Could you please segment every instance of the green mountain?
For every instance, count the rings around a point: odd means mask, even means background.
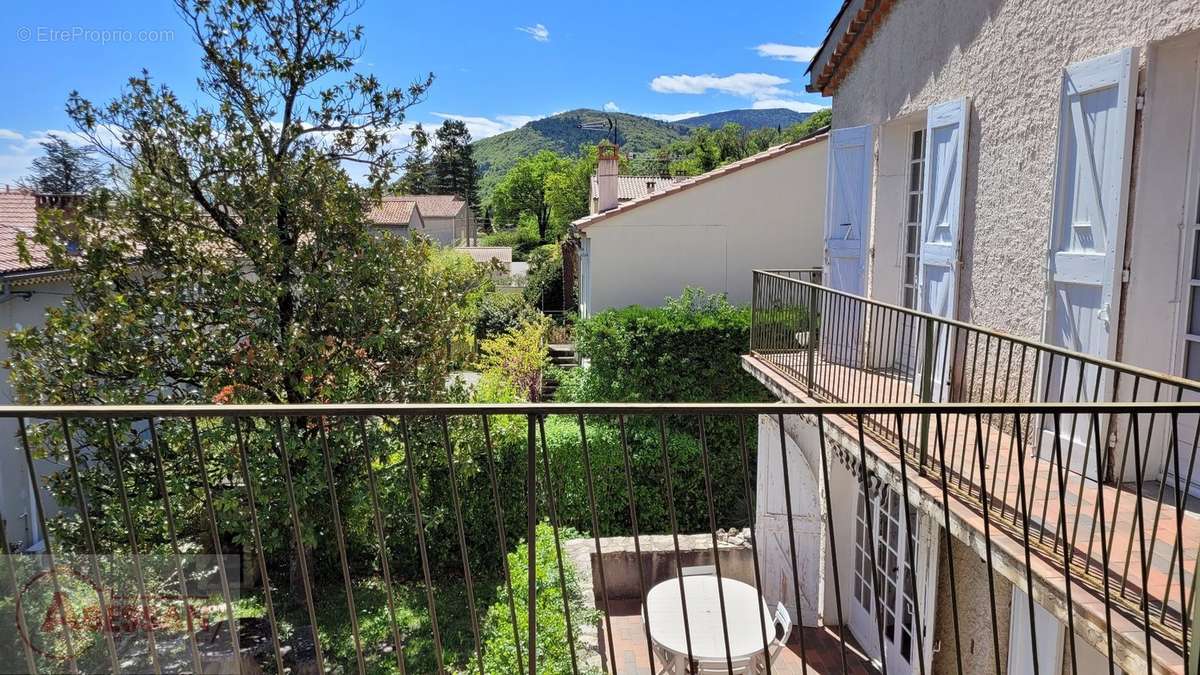
[[[778,127],[785,128],[801,122],[808,118],[812,113],[803,113],[784,108],[775,108],[771,109],[744,109],[724,111],[678,120],[675,124],[691,128],[705,126],[715,129],[720,127],[727,123],[737,123],[747,130],[768,127]]]
[[[476,141],[472,144],[473,155],[478,165],[480,174],[479,187],[481,200],[486,201],[492,189],[519,158],[535,154],[542,150],[551,150],[561,154],[577,155],[581,144],[595,144],[606,138],[612,138],[625,150],[632,152],[643,152],[655,149],[687,136],[689,129],[679,125],[630,114],[605,112],[587,109],[576,109],[530,122],[520,128]],[[579,125],[586,124],[606,127],[603,129],[582,129]],[[610,135],[606,124],[610,118],[615,128]]]

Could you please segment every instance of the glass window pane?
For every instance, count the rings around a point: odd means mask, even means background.
[[[924,154],[924,129],[918,129],[912,133],[912,141],[911,158],[915,160],[919,160],[923,158]]]
[[[907,217],[907,222],[912,223],[916,223],[920,221],[921,215],[921,197],[920,193],[909,194],[908,202]]]
[[[909,190],[912,192],[918,192],[922,190],[922,163],[915,162],[910,164],[910,171]]]
[[[1193,249],[1192,272],[1192,279],[1196,280],[1200,280],[1200,231],[1197,231],[1193,236]]]
[[[910,225],[906,227],[906,252],[914,255],[918,253],[919,249],[919,227],[914,225]]]
[[[1186,340],[1185,367],[1184,375],[1189,379],[1196,380],[1200,380],[1200,342],[1198,342]]]
[[[1188,333],[1194,335],[1200,335],[1200,288],[1191,286],[1190,291]]]

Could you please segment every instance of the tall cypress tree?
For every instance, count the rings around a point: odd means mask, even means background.
[[[460,120],[446,120],[436,132],[437,145],[433,153],[432,163],[433,177],[438,192],[445,194],[453,194],[465,200],[473,208],[478,206],[477,185],[477,167],[472,155],[471,136],[466,124]]]
[[[40,143],[44,155],[32,161],[30,175],[20,181],[22,186],[40,193],[57,194],[82,194],[87,193],[101,186],[103,168],[101,164],[93,155],[93,148],[85,146],[73,146],[66,139],[54,134],[49,134],[48,139]]]

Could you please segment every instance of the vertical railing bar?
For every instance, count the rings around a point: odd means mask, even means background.
[[[578,675],[578,664],[576,652],[573,625],[570,610],[570,595],[565,576],[565,562],[562,554],[559,521],[557,510],[557,501],[555,497],[555,481],[552,473],[545,433],[544,416],[538,416],[537,420],[541,438],[541,446],[545,476],[545,490],[552,528],[557,563],[560,588],[563,601],[563,606],[566,629],[566,636],[571,660],[572,674]]]
[[[1197,424],[1195,434],[1192,443],[1192,451],[1187,473],[1182,476],[1182,485],[1178,485],[1180,476],[1176,476],[1176,488],[1177,520],[1181,518],[1186,505],[1188,487],[1191,483],[1198,447],[1200,447],[1200,424]],[[1183,579],[1185,562],[1183,556],[1183,540],[1182,535],[1178,535],[1174,545],[1168,567],[1168,576],[1174,567],[1176,559],[1178,556],[1180,574],[1181,618],[1188,615],[1187,584]],[[1167,603],[1164,603],[1160,615],[1160,621],[1165,621],[1167,610]],[[1177,471],[1181,468],[1178,457],[1176,461]]]
[[[100,630],[103,634],[114,674],[120,672],[119,659],[110,623],[111,616],[108,610],[108,604],[104,597],[104,583],[100,568],[91,521],[90,511],[85,497],[79,472],[77,455],[71,435],[67,417],[60,417],[60,423],[68,455],[70,469],[83,527],[92,579],[98,600],[100,612]]]
[[[123,464],[119,447],[117,443],[111,419],[106,419],[105,424],[107,441],[113,453],[116,476],[118,484],[118,495],[122,505],[123,518],[126,526],[131,555],[133,563],[135,582],[139,595],[139,600],[142,611],[142,619],[145,623],[148,648],[152,666],[156,675],[161,675],[161,668],[146,589],[144,571],[140,557],[139,546],[125,483]],[[31,669],[31,673],[36,671]]]
[[[714,564],[717,580],[718,599],[728,671],[730,675],[734,675],[727,614],[723,584],[723,578],[720,560],[720,552],[716,533],[717,527],[712,489],[706,428],[704,415],[698,415],[699,426],[699,435],[704,483],[710,534],[713,551]]]
[[[986,463],[986,443],[984,430],[982,426],[982,419],[981,415],[974,415],[973,419],[976,426],[976,438],[977,452],[969,453],[970,467],[967,474],[969,476],[968,483],[973,488],[976,461]],[[985,339],[983,347],[984,359],[979,375],[980,381],[979,399],[983,400],[986,396],[988,364],[990,357],[991,342],[993,337],[990,333],[985,335]],[[987,488],[986,481],[981,478],[984,474],[981,466],[979,490],[981,497]],[[975,372],[971,381],[975,380]]]
[[[1077,675],[1078,671],[1074,618],[1074,607],[1072,595],[1072,575],[1070,567],[1073,549],[1064,542],[1063,567],[1066,595],[1066,606],[1068,622],[1068,633],[1071,652],[1071,675]],[[1066,501],[1066,482],[1064,476],[1065,468],[1062,453],[1061,417],[1059,412],[1054,412],[1053,416],[1054,426],[1054,449],[1055,457],[1058,467],[1056,471],[1060,506],[1059,510],[1058,521],[1062,531],[1066,532],[1066,512],[1068,508]],[[1147,623],[1146,630],[1149,635],[1149,627]]]
[[[780,450],[788,531],[794,599],[797,613],[795,624],[798,629],[801,654],[807,655],[808,651],[806,646],[803,625],[803,610],[799,588],[800,581],[798,573],[798,557],[796,549],[792,506],[790,476],[784,417],[778,414]],[[807,667],[806,658],[802,658],[802,673],[807,673]],[[861,433],[861,414],[860,416],[860,435]]]
[[[806,369],[807,388],[809,396],[813,397],[817,353],[816,346],[820,338],[819,316],[820,318],[818,295],[820,294],[816,287],[807,287],[808,305],[806,353],[807,358]]]
[[[226,611],[227,620],[238,672],[243,672],[242,653],[239,634],[232,604],[232,597],[225,567],[225,560],[217,524],[210,481],[208,477],[206,456],[201,445],[197,421],[195,416],[189,416],[189,420],[195,453],[202,484],[206,512],[208,516],[213,547],[218,557],[217,571]]]
[[[1075,442],[1078,418],[1078,414],[1071,414],[1071,421],[1070,432],[1068,436],[1069,442],[1066,457],[1066,465],[1068,473],[1073,463],[1075,452]],[[1065,517],[1062,521],[1064,530],[1060,533],[1058,523],[1056,523],[1053,545],[1056,551],[1061,536],[1064,549],[1069,545],[1074,546],[1074,538],[1068,541],[1066,532],[1067,522]],[[1079,402],[1083,392],[1084,375],[1087,369],[1088,364],[1080,361],[1079,370],[1079,375],[1074,403]],[[1083,469],[1081,473],[1081,490],[1078,499],[1081,508],[1082,504],[1082,482],[1086,475],[1087,454],[1085,453]],[[1069,505],[1064,501],[1061,507],[1064,511],[1069,509]],[[1098,374],[1097,384],[1100,380],[1102,375]]]
[[[1183,542],[1183,519],[1185,500],[1183,491],[1187,488],[1180,485],[1179,439],[1178,434],[1178,413],[1171,412],[1172,434],[1172,453],[1175,465],[1173,486],[1174,498],[1176,533],[1176,540],[1172,548],[1171,560],[1167,569],[1168,586],[1164,593],[1162,609],[1164,619],[1169,603],[1170,592],[1169,588],[1171,572],[1174,566],[1175,552]],[[1182,646],[1184,655],[1189,654],[1189,618],[1186,608],[1186,600],[1185,595],[1186,585],[1182,559],[1181,557],[1178,576],[1180,599],[1180,614]]]
[[[1025,576],[1031,653],[1034,675],[1040,675],[1040,664],[1038,656],[1038,641],[1036,635],[1036,617],[1032,574],[1031,551],[1029,528],[1029,506],[1026,495],[1024,463],[1023,458],[1018,458],[1017,464],[1019,485],[1018,500],[1020,511],[1022,530],[1022,547],[1024,556]],[[1021,436],[1022,432],[1020,413],[1014,415],[1014,438]],[[1014,508],[1014,519],[1017,515],[1016,507]]]
[[[891,354],[899,356],[899,368],[894,365],[891,369],[892,373],[885,383],[884,388],[885,392],[884,399],[890,403],[898,402],[896,393],[898,384],[906,372],[907,364],[906,365],[907,354],[904,350],[903,340],[900,334],[899,324],[904,320],[900,317],[906,316],[895,312],[888,312],[887,343]],[[904,433],[902,428],[897,426],[895,432],[898,437]]]
[[[1146,660],[1148,667],[1152,667],[1152,634],[1149,617],[1149,609],[1147,600],[1149,592],[1148,585],[1148,570],[1149,564],[1147,558],[1145,523],[1143,504],[1143,466],[1141,461],[1140,438],[1138,420],[1139,414],[1131,413],[1134,436],[1134,462],[1136,487],[1135,516],[1139,538],[1139,554],[1141,565],[1141,575],[1142,597],[1141,607],[1144,621],[1143,630],[1145,636]],[[1128,580],[1127,575],[1122,584],[1122,593],[1127,584]],[[1130,536],[1130,549],[1134,537]]]
[[[192,617],[193,612],[189,600],[186,579],[182,565],[182,556],[177,537],[174,516],[166,483],[159,438],[156,425],[153,417],[148,417],[147,421],[155,463],[155,471],[159,489],[162,494],[164,509],[170,542],[174,554],[176,571],[178,575],[182,599],[185,610],[185,616],[193,665],[197,672],[201,672],[199,650],[196,640]]]
[[[364,461],[367,471],[369,494],[371,502],[372,518],[376,536],[379,542],[380,563],[386,587],[385,597],[388,608],[389,626],[396,652],[397,664],[400,675],[405,675],[406,669],[404,643],[400,635],[396,618],[393,581],[390,571],[389,554],[379,501],[377,482],[373,466],[374,461],[366,431],[364,416],[358,416],[358,427],[363,449]],[[324,429],[326,419],[322,416],[320,423]],[[406,443],[405,448],[406,455],[410,450]],[[386,422],[381,418],[380,423]]]
[[[1165,493],[1167,471],[1170,467],[1171,456],[1168,456],[1159,483],[1157,496],[1155,500],[1154,517],[1150,530],[1152,534],[1147,558],[1153,562],[1158,538],[1157,534],[1161,519]],[[1154,425],[1155,414],[1151,412],[1147,441],[1147,463],[1152,445],[1152,436]],[[1167,583],[1161,602],[1162,606],[1166,607],[1170,594],[1170,569],[1168,569],[1166,577]],[[1167,443],[1169,447],[1176,447],[1175,434],[1178,430],[1172,427],[1170,437]],[[1182,391],[1177,390],[1177,402],[1182,399]],[[1148,579],[1143,579],[1143,584],[1148,590]],[[1158,390],[1156,386],[1156,402],[1158,397]],[[1150,596],[1147,590],[1147,601]],[[1178,473],[1178,466],[1175,471]]]
[[[439,674],[445,673],[445,664],[442,652],[442,630],[438,626],[438,606],[433,597],[433,575],[430,571],[430,553],[425,543],[425,516],[421,514],[421,491],[416,481],[416,472],[413,460],[413,440],[408,431],[408,418],[401,416],[400,421],[401,440],[404,445],[404,463],[408,471],[408,488],[413,500],[413,517],[416,527],[416,545],[421,553],[421,572],[425,579],[425,600],[430,610],[430,625],[433,635],[433,655],[437,660]],[[369,464],[366,471],[373,471]],[[368,479],[372,474],[368,473]]]
[[[958,675],[963,675],[962,660],[962,649],[960,631],[956,579],[953,559],[952,542],[949,538],[950,518],[948,486],[949,481],[945,459],[945,439],[941,413],[935,413],[935,438],[937,442],[941,483],[941,500],[949,566],[949,575],[951,598],[951,613],[953,620],[955,643],[955,653]]]
[[[837,327],[836,334],[844,337],[838,346],[838,365],[840,370],[834,374],[833,387],[835,400],[844,401],[847,396],[847,386],[854,379],[850,371],[856,367],[852,360],[852,342],[862,338],[851,316],[852,304],[849,298],[844,296],[837,296],[835,304],[837,320]]]
[[[1049,500],[1049,493],[1051,486],[1052,476],[1047,472],[1046,485],[1042,507],[1042,511],[1038,521],[1039,532],[1038,537],[1039,545],[1044,544],[1046,533],[1048,529],[1046,522],[1046,511]],[[1040,421],[1036,457],[1040,462],[1046,433],[1046,412],[1042,411],[1040,415]],[[1046,373],[1046,384],[1043,401],[1049,402],[1050,389],[1053,371],[1055,353],[1050,352]],[[1035,472],[1031,489],[1031,496],[1036,497],[1037,493],[1036,488],[1039,472]],[[1062,378],[1064,385],[1069,362],[1068,357],[1063,356],[1063,374]],[[1062,398],[1062,388],[1061,386],[1058,399],[1061,404]],[[1050,462],[1053,467],[1053,457]]]
[[[1000,629],[998,624],[995,588],[995,570],[992,549],[989,496],[986,489],[984,446],[982,438],[981,415],[975,412],[974,417],[976,432],[976,440],[975,444],[977,453],[980,473],[980,503],[984,524],[985,552],[988,569],[989,598],[992,623],[992,634],[994,663],[996,675],[1001,675],[1000,651],[998,634]]]
[[[756,512],[755,493],[751,485],[749,467],[749,455],[746,442],[745,425],[745,418],[741,415],[736,415],[738,427],[739,449],[741,454],[744,495],[747,506],[750,540],[756,592],[761,596],[763,587],[761,575],[761,568],[758,553],[758,536],[755,526]],[[760,614],[760,627],[761,631],[765,670],[768,675],[772,675],[773,671],[767,635],[766,618]],[[688,637],[690,646],[690,634]],[[834,572],[836,578],[836,568]]]
[[[899,447],[902,490],[902,503],[908,540],[905,545],[908,570],[905,574],[906,583],[911,590],[914,616],[913,636],[916,642],[921,675],[926,675],[926,663],[924,647],[925,637],[925,626],[921,619],[920,605],[923,599],[918,593],[913,577],[918,571],[914,550],[917,546],[918,535],[913,523],[910,511],[909,482],[907,471],[907,461],[904,451],[904,441],[901,437]],[[898,427],[901,423],[901,414],[896,412],[896,420]],[[899,618],[903,623],[902,614]],[[902,625],[899,630],[903,630]]]
[[[1123,481],[1123,478],[1128,461],[1128,452],[1132,427],[1133,414],[1130,413],[1130,422],[1126,426],[1125,442],[1122,449],[1119,469],[1113,475],[1113,481],[1118,487],[1114,501],[1114,520],[1120,512],[1121,500],[1124,490],[1118,488]],[[1139,375],[1134,380],[1130,397],[1131,401],[1137,401],[1138,391],[1141,379]],[[1092,547],[1089,543],[1085,573],[1090,573]],[[1108,543],[1110,550],[1116,543],[1116,525],[1114,521],[1114,528]],[[1124,598],[1123,583],[1119,594]],[[1105,476],[1100,476],[1101,486],[1105,480]]]
[[[677,517],[674,505],[674,493],[666,427],[664,415],[657,415],[658,421],[669,521],[671,526],[676,571],[680,592],[680,598],[685,640],[689,664],[695,662],[690,623],[687,607],[683,568],[679,543]],[[714,557],[718,553],[714,549]]]
[[[1004,432],[1004,415],[1000,414],[1000,426],[998,430],[996,452],[997,465],[996,469],[992,474],[991,491],[994,496],[996,492],[996,484],[999,474],[999,457],[1002,450],[1000,446]],[[1005,371],[1004,388],[1002,392],[1000,402],[1007,402],[1007,395],[1012,369],[1012,359],[1014,343],[1009,339]],[[1000,518],[1003,519],[1007,509],[1008,503],[1006,498],[1001,498],[1001,507]],[[993,380],[992,402],[996,403],[996,380]],[[987,421],[990,430],[992,424],[992,413],[988,412]],[[1005,495],[1007,495],[1007,477],[1003,486]],[[997,373],[999,370],[1000,354],[997,355]]]
[[[1112,603],[1110,589],[1109,551],[1106,537],[1107,517],[1104,507],[1104,491],[1103,478],[1105,471],[1106,453],[1103,452],[1099,418],[1099,414],[1091,413],[1092,431],[1091,436],[1095,438],[1098,462],[1097,467],[1097,474],[1100,478],[1097,485],[1097,499],[1100,534],[1101,554],[1104,571],[1102,578],[1102,587],[1105,610],[1106,635],[1108,652],[1109,675],[1114,675],[1114,668],[1115,650],[1113,640],[1112,619]]]
[[[839,569],[837,557],[836,530],[834,523],[827,453],[828,449],[824,424],[824,414],[817,414],[818,434],[821,455],[821,465],[826,515],[829,531],[829,544],[832,557],[832,574],[834,583],[835,603],[838,618],[839,648],[843,673],[848,673],[848,660],[846,644],[846,625],[843,609]]]
[[[319,440],[322,454],[330,500],[331,510],[335,528],[335,537],[345,592],[357,665],[360,673],[365,673],[366,669],[365,658],[363,653],[353,588],[346,551],[346,545],[329,448],[326,426],[327,418],[323,416],[317,418]],[[364,434],[363,441],[366,449],[366,439]]]
[[[1071,546],[1076,547],[1080,522],[1082,520],[1083,498],[1087,481],[1087,470],[1090,457],[1090,443],[1085,442],[1085,448],[1082,469],[1079,475],[1079,494],[1077,498],[1077,504],[1071,538]],[[1096,486],[1098,490],[1103,488],[1103,477],[1099,470],[1101,464],[1099,455],[1097,455],[1097,477]],[[1099,400],[1101,377],[1097,377],[1092,396],[1094,402]],[[1089,549],[1095,534],[1095,518],[1092,523],[1088,536]],[[1072,438],[1074,438],[1074,423],[1073,425]],[[1078,417],[1078,413],[1074,417]]]
[[[527,602],[526,613],[528,636],[527,640],[529,673],[533,675],[537,672],[537,571],[536,533],[538,521],[537,516],[537,447],[535,414],[526,415],[527,429],[526,484],[526,542],[527,568]]]
[[[1142,459],[1142,452],[1137,447],[1140,442],[1140,438],[1135,438],[1135,473],[1137,477],[1137,508],[1139,533],[1142,537],[1141,544],[1145,546],[1144,531],[1146,524],[1143,513],[1143,492],[1142,478],[1138,468],[1140,463],[1143,468],[1149,460],[1148,456],[1153,434],[1154,415],[1152,412],[1147,427],[1146,459]],[[1127,545],[1125,565],[1122,573],[1124,578],[1122,592],[1128,586],[1129,576],[1129,568],[1132,556],[1133,537],[1131,536]],[[1148,604],[1149,598],[1149,590],[1147,584],[1146,570],[1142,572],[1141,585],[1143,590],[1141,603]],[[1154,392],[1154,401],[1158,400],[1162,382],[1156,382]],[[1146,551],[1142,549],[1141,554],[1148,559]]]
[[[876,546],[877,542],[874,523],[876,513],[868,479],[869,470],[866,459],[865,440],[862,425],[862,413],[856,413],[860,468],[860,480],[863,493],[868,537],[868,546],[869,562],[872,572],[872,586],[875,618],[881,663],[881,672],[888,673],[887,652],[883,626],[883,610],[882,589],[883,581],[877,558]]]
[[[255,493],[248,466],[248,456],[242,431],[241,418],[233,417],[233,421],[238,449],[239,466],[247,493],[249,515],[259,571],[262,582],[265,602],[271,629],[272,642],[278,675],[284,675],[282,651],[279,639],[279,624],[276,618],[271,589],[271,583],[265,559]]]
[[[324,655],[321,646],[313,594],[303,536],[303,531],[294,492],[289,454],[287,450],[282,418],[275,418],[274,422],[277,443],[284,471],[285,485],[297,551],[297,559],[305,596],[305,604],[311,627],[315,656],[319,671],[324,672]]]
[[[513,632],[514,645],[519,673],[525,673],[520,637],[519,625],[516,613],[514,596],[511,580],[511,573],[507,557],[508,548],[504,522],[504,514],[498,488],[497,473],[495,465],[493,444],[490,433],[489,416],[483,413],[480,417],[485,444],[486,464],[495,512],[497,539],[500,549],[500,560],[507,597],[507,601]],[[603,574],[601,574],[602,592],[604,587]],[[605,618],[607,619],[607,598],[605,598],[606,610]],[[585,463],[586,461],[586,444],[585,446]],[[611,643],[611,627],[610,629],[610,645]]]
[[[580,430],[581,445],[584,461],[585,477],[591,517],[593,534],[599,571],[599,577],[604,605],[604,622],[607,634],[610,660],[610,664],[614,673],[616,669],[616,657],[612,629],[610,605],[600,537],[600,529],[594,491],[593,477],[590,454],[587,442],[586,426],[583,414],[577,413]]]
[[[19,585],[16,571],[13,561],[14,555],[8,539],[6,527],[0,525],[0,543],[3,547],[0,551],[0,557],[4,558],[9,579],[14,595],[19,593]],[[24,639],[20,639],[22,646],[28,673],[33,674],[38,672],[37,665],[30,642]],[[18,627],[24,623],[20,613],[15,613],[14,622]],[[157,661],[157,657],[152,654],[156,672],[159,673]],[[64,627],[64,631],[68,630],[65,619],[59,624]],[[36,481],[31,481],[31,488],[37,491]],[[145,593],[139,589],[144,602]],[[135,552],[135,565],[136,563],[136,550]],[[60,611],[62,603],[55,603],[60,605]],[[0,518],[1,524],[4,518]]]
[[[467,595],[468,609],[474,642],[475,652],[480,672],[484,672],[482,642],[475,602],[474,590],[461,507],[461,502],[458,489],[457,476],[448,426],[447,415],[443,413],[437,416],[441,428],[443,444],[447,459],[452,501],[454,511]]]
[[[1012,436],[1007,458],[1005,464],[1005,477],[1004,482],[1006,487],[1011,481],[1014,455],[1019,463],[1024,461],[1023,455],[1025,448],[1025,443],[1015,431]],[[1020,359],[1018,367],[1018,380],[1016,390],[1016,396],[1019,402],[1023,389],[1023,380],[1027,348],[1022,344]],[[1014,413],[1014,429],[1020,429],[1020,413]],[[1013,522],[1016,526],[1018,517],[1016,506],[1013,506]],[[1023,492],[1026,486],[1022,477],[1019,488]],[[1026,504],[1025,526],[1028,527],[1028,512]],[[1006,390],[1005,395],[1006,402],[1009,395]],[[1022,467],[1021,476],[1025,475]],[[1005,512],[1002,510],[1001,518]],[[1007,504],[1007,500],[1003,501]]]
[[[625,417],[624,414],[618,414],[618,424],[623,454],[626,483],[629,500],[629,509],[636,557],[639,562],[637,566],[639,587],[642,607],[645,608],[647,595],[645,575],[641,563],[641,550],[637,511],[636,495],[634,489],[632,474],[632,460],[629,448]],[[653,644],[651,635],[649,611],[644,611],[645,615],[643,625],[649,659],[649,663],[653,666],[654,662]]]

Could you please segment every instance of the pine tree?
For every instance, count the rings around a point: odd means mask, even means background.
[[[471,136],[466,124],[460,120],[446,120],[436,133],[437,145],[433,153],[432,164],[433,179],[438,193],[453,194],[465,200],[474,209],[478,204],[477,188],[478,170],[472,155]]]
[[[49,134],[48,140],[40,142],[44,155],[32,161],[30,175],[20,181],[22,186],[39,193],[54,194],[81,194],[88,193],[102,185],[102,165],[93,155],[93,148],[86,146],[73,146],[66,139],[54,134]]]
[[[412,144],[410,153],[402,164],[403,176],[396,182],[395,191],[401,194],[415,195],[430,194],[433,190],[433,178],[430,157],[428,151],[429,137],[419,122],[412,132]]]

